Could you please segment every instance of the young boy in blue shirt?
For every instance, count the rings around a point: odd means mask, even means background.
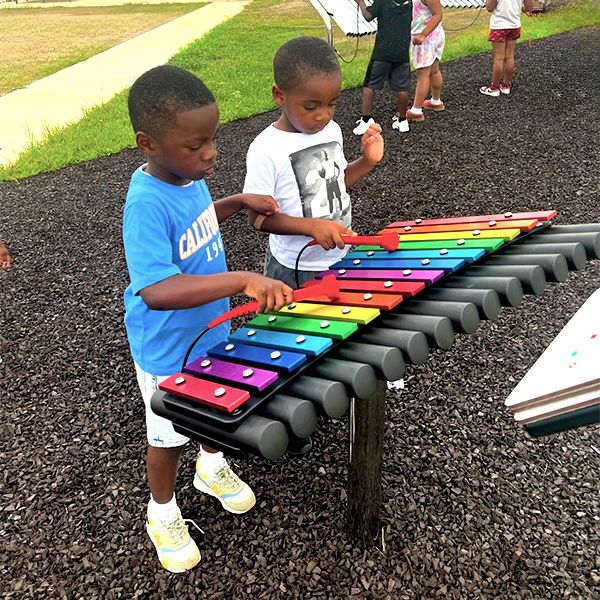
[[[213,95],[197,77],[181,68],[165,65],[147,71],[133,84],[128,97],[129,112],[138,145],[148,161],[132,175],[124,211],[123,234],[125,254],[131,282],[125,292],[125,324],[139,384],[145,404],[148,443],[147,474],[151,495],[147,513],[147,530],[163,566],[169,571],[180,572],[193,568],[200,560],[200,555],[177,506],[174,491],[179,459],[187,438],[175,432],[171,422],[151,412],[150,400],[159,383],[168,376],[180,370],[184,355],[197,334],[212,320],[229,310],[228,296],[243,293],[259,301],[259,312],[274,311],[292,301],[292,290],[280,282],[250,272],[228,272],[218,223],[244,208],[265,216],[277,213],[278,206],[271,196],[238,194],[213,202],[204,179],[214,172],[216,155],[215,138],[219,125],[219,113]],[[240,514],[253,507],[256,501],[252,490],[232,472],[221,452],[203,446],[197,458],[194,486],[201,491],[216,497],[227,511]],[[190,360],[201,355],[228,336],[229,324],[223,324],[208,332],[195,347]]]
[[[278,120],[262,131],[251,144],[247,154],[244,192],[268,194],[276,198],[281,211],[267,216],[250,213],[254,227],[270,233],[264,274],[295,287],[295,263],[304,246],[313,238],[319,245],[310,247],[301,255],[297,277],[298,283],[302,284],[343,257],[347,252],[341,235],[351,235],[351,201],[347,191],[373,170],[383,157],[384,145],[380,126],[373,122],[364,131],[362,137],[362,155],[349,164],[344,155],[341,129],[333,119],[342,84],[341,70],[333,49],[323,39],[303,36],[288,41],[279,48],[273,59],[274,81],[273,98],[282,111]]]

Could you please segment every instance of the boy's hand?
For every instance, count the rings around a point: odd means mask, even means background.
[[[10,268],[12,260],[10,255],[8,251],[4,245],[0,243],[0,268],[6,271]]]
[[[247,278],[244,286],[242,290],[246,295],[257,300],[259,304],[257,313],[267,313],[275,311],[293,302],[293,290],[283,282],[265,277],[259,274],[253,273],[247,273]]]
[[[368,130],[364,133],[361,139],[363,157],[370,163],[374,165],[380,162],[383,157],[384,149],[384,141],[381,135],[382,129],[379,124],[376,123],[369,126]]]
[[[259,214],[269,216],[278,213],[280,209],[278,204],[272,196],[257,194],[244,194],[243,199],[244,205],[246,209],[253,211]]]
[[[419,45],[423,44],[424,41],[426,36],[422,34],[417,34],[412,37],[412,43],[415,45]]]
[[[314,219],[314,223],[311,228],[310,234],[320,246],[326,250],[337,248],[342,249],[346,246],[341,237],[343,235],[355,236],[357,234],[339,222],[320,219]]]

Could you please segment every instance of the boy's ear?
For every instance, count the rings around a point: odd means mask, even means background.
[[[141,131],[136,132],[136,141],[138,148],[140,148],[145,155],[153,155],[156,151],[156,144],[154,139],[152,136]]]
[[[284,94],[280,87],[275,84],[272,87],[272,95],[275,102],[281,108],[284,104]]]

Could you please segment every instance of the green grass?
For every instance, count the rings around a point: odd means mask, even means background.
[[[308,3],[302,4],[293,0],[254,0],[243,13],[227,21],[174,56],[170,62],[194,72],[203,79],[216,96],[223,123],[274,109],[270,91],[272,83],[271,60],[276,49],[286,40],[299,35],[326,35],[319,19]],[[105,104],[89,111],[81,121],[62,130],[50,131],[43,142],[34,144],[20,156],[14,164],[0,169],[0,181],[20,179],[42,172],[52,171],[67,165],[108,155],[134,146],[134,137],[128,120],[126,104],[127,91],[123,91]],[[521,41],[535,40],[573,29],[600,24],[600,8],[597,2],[580,3],[550,11],[534,19],[523,18],[523,32]],[[488,20],[485,11],[473,27],[458,33],[448,33],[444,61],[491,50],[486,36]],[[373,41],[373,36],[359,39],[359,52],[355,60],[349,64],[342,63],[344,88],[353,88],[361,84]],[[335,37],[335,46],[344,57],[352,57],[356,41],[345,37],[338,31]],[[458,28],[464,20],[471,21],[466,12],[446,10],[444,22],[447,29]]]

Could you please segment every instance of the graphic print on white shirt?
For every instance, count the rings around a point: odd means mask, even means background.
[[[313,218],[321,218],[338,221],[349,227],[351,223],[350,204],[350,199],[345,187],[344,174],[337,157],[341,152],[341,146],[336,142],[328,142],[300,150],[291,154],[290,160],[297,183],[304,217]]]
[[[273,196],[278,203],[282,214],[297,217],[333,219],[351,228],[351,201],[345,187],[345,172],[348,164],[344,156],[342,132],[338,124],[331,120],[324,129],[314,135],[280,130],[273,124],[262,131],[249,146],[246,163],[247,169],[243,193],[267,194]],[[293,270],[298,255],[310,238],[299,235],[287,235],[269,234],[270,251],[279,263]],[[326,269],[346,255],[347,249],[324,250],[319,246],[313,246],[303,252],[300,264],[300,270],[317,271]]]

